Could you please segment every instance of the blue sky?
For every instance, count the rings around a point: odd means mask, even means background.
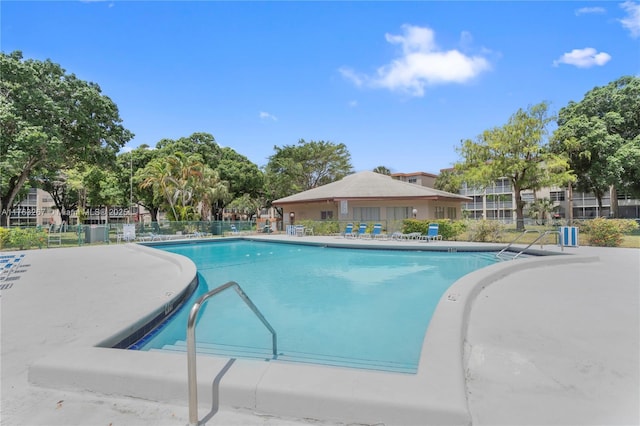
[[[395,172],[439,172],[459,159],[455,149],[463,139],[475,139],[483,130],[504,125],[515,111],[543,101],[550,101],[552,114],[571,101],[580,101],[586,92],[625,75],[640,75],[640,2],[587,1],[513,2],[309,2],[119,1],[55,2],[1,1],[1,51],[21,50],[25,58],[50,59],[80,78],[97,83],[118,106],[125,126],[137,135],[127,146],[154,145],[162,138],[176,139],[197,132],[210,132],[221,146],[229,146],[261,167],[274,152],[273,147],[296,144],[299,139],[345,143],[356,171],[385,166]]]

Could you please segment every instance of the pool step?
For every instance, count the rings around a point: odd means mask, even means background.
[[[415,374],[418,366],[412,364],[377,360],[341,357],[322,354],[288,351],[281,351],[277,357],[277,361],[284,361],[345,367],[395,372]],[[265,360],[273,360],[271,349],[206,343],[198,343],[196,350],[197,354],[238,358],[245,358]],[[177,352],[186,352],[186,341],[179,340],[173,344],[164,346],[159,350]]]

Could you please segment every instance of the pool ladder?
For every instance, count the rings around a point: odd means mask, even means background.
[[[518,236],[499,252],[496,255],[497,258],[500,258],[500,256],[522,237],[527,233],[532,232],[536,232],[540,234],[537,238],[526,247],[518,252],[518,253],[510,259],[515,259],[537,242],[541,240],[546,236],[550,234],[558,234],[560,238],[560,242],[561,250],[564,251],[564,245],[559,231],[550,230],[545,232],[541,234],[539,230],[526,230]],[[542,248],[542,241],[541,244],[541,250]]]
[[[236,282],[231,281],[210,291],[202,296],[196,301],[191,309],[188,319],[187,328],[187,347],[188,381],[189,413],[189,426],[198,426],[197,378],[196,367],[196,349],[195,328],[197,316],[200,309],[206,300],[232,287],[236,292],[272,334],[272,352],[275,359],[277,356],[277,336],[276,332],[251,300]]]

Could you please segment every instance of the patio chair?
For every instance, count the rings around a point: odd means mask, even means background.
[[[359,238],[368,238],[371,236],[368,232],[367,234],[367,224],[365,223],[360,223],[359,228],[356,234],[356,237]]]
[[[47,242],[47,247],[51,246],[54,243],[58,245],[61,245],[61,227],[57,227],[56,225],[52,224],[49,227]]]
[[[382,224],[378,223],[375,223],[373,229],[371,236],[374,239],[381,239],[385,240],[389,238],[388,237],[387,234],[382,232]]]
[[[235,224],[230,224],[231,234],[235,235],[239,235],[240,233]]]
[[[442,235],[439,234],[439,224],[437,223],[430,223],[428,227],[428,230],[426,235],[422,235],[420,238],[421,241],[425,241],[428,242],[432,240],[442,240]]]
[[[348,223],[345,228],[345,230],[343,234],[342,234],[344,238],[348,238],[355,237],[355,233],[353,231],[353,223]]]

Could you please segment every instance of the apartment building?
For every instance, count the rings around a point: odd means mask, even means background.
[[[60,212],[56,207],[54,201],[49,193],[41,189],[31,188],[24,199],[9,210],[1,212],[4,214],[8,214],[9,218],[8,222],[9,226],[31,227],[32,226],[48,226],[51,224],[60,225],[64,222],[68,225],[76,225],[78,222],[78,214],[77,210],[65,212]],[[138,209],[135,205],[131,211],[125,207],[110,206],[106,207],[87,207],[84,211],[84,224],[118,223],[126,223],[130,221],[137,221],[139,217],[143,212],[138,213]]]
[[[510,181],[506,178],[497,179],[490,187],[479,189],[463,184],[459,194],[472,198],[472,200],[463,204],[463,210],[466,217],[476,219],[482,219],[501,220],[507,222],[515,221],[515,195]],[[611,193],[606,194],[602,200],[602,208],[599,207],[596,197],[592,194],[573,191],[573,219],[588,219],[598,217],[609,217],[611,213]],[[537,199],[548,198],[556,207],[553,213],[557,218],[568,218],[569,204],[569,193],[568,188],[548,187],[535,191],[528,190],[521,193],[522,199],[530,205]],[[640,199],[632,198],[629,194],[619,193],[616,196],[618,207],[618,218],[640,218]],[[434,186],[436,175],[420,172],[415,173],[398,173],[390,175],[395,179],[427,186]],[[527,210],[525,206],[525,217],[527,217]]]

